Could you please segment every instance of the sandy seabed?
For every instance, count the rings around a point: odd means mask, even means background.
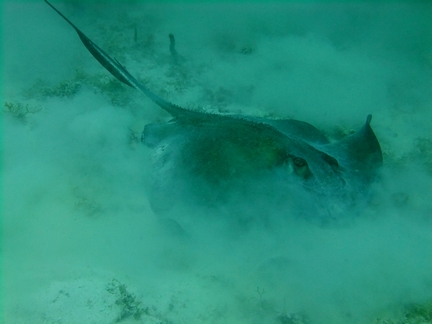
[[[233,204],[206,209],[196,206],[173,206],[174,211],[186,218],[193,228],[185,234],[164,223],[151,207],[152,160],[155,153],[138,141],[145,124],[170,120],[169,116],[137,92],[113,80],[87,52],[72,29],[43,2],[3,2],[3,230],[2,237],[3,281],[3,323],[393,323],[432,323],[432,136],[430,124],[432,117],[432,7],[426,3],[340,4],[225,4],[152,5],[137,1],[127,4],[53,3],[93,40],[163,98],[190,109],[304,120],[323,130],[332,139],[360,128],[369,112],[373,115],[372,126],[380,141],[385,161],[378,181],[371,186],[371,199],[347,212],[342,220],[326,224],[296,217],[297,210],[281,210],[263,201],[246,202],[251,211],[264,206],[268,217],[284,217],[278,226],[251,225],[248,229],[230,228],[226,216],[237,217]],[[168,48],[168,33],[175,33],[180,60],[174,62]],[[300,212],[308,214],[308,205]]]

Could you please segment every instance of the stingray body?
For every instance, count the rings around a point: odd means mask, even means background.
[[[173,117],[172,121],[166,124],[151,124],[146,126],[143,135],[143,142],[155,149],[156,163],[159,175],[163,178],[169,177],[177,184],[164,185],[164,179],[156,187],[162,188],[161,195],[167,195],[168,187],[175,187],[177,191],[196,189],[208,201],[209,197],[223,196],[235,189],[246,191],[250,190],[250,180],[268,179],[269,175],[278,182],[283,183],[282,190],[288,189],[297,195],[296,200],[304,193],[308,200],[318,196],[336,196],[346,198],[364,190],[374,178],[377,169],[382,163],[382,155],[379,143],[370,125],[371,115],[367,116],[366,123],[355,133],[337,142],[330,143],[323,133],[313,126],[305,122],[294,120],[278,120],[247,116],[210,114],[185,109],[166,101],[155,94],[137,80],[116,60],[112,58],[101,49],[59,11],[45,0],[49,5],[73,27],[88,50],[112,75],[125,84],[138,90],[144,94]],[[203,184],[211,189],[207,195],[203,193]],[[257,190],[266,191],[265,185],[260,185]]]

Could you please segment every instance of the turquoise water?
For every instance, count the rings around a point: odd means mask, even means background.
[[[431,7],[425,4],[227,4],[220,3],[151,5],[139,2],[126,5],[74,4],[53,3],[93,40],[154,91],[179,106],[206,111],[303,120],[323,130],[330,139],[337,139],[360,127],[369,113],[373,115],[372,125],[383,150],[384,162],[379,181],[371,185],[369,196],[346,210],[336,202],[321,202],[332,211],[327,219],[310,219],[312,201],[293,205],[272,198],[285,193],[232,195],[227,203],[216,200],[203,205],[193,193],[183,190],[177,196],[165,195],[163,191],[178,184],[166,175],[181,171],[167,159],[165,168],[157,169],[161,154],[139,143],[144,124],[170,121],[170,117],[141,94],[114,81],[87,52],[72,29],[44,3],[3,3],[3,249],[3,306],[5,323],[381,323],[431,323],[432,275],[432,192],[431,135],[432,70]],[[175,34],[178,57],[174,61],[169,49],[169,33]],[[160,218],[165,206],[178,222]],[[155,195],[166,199],[155,208]],[[266,179],[270,188],[276,174]],[[163,183],[161,192],[155,184]]]

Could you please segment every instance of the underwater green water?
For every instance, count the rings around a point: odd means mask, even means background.
[[[427,2],[337,3],[265,3],[225,2],[152,4],[138,1],[125,4],[76,2],[53,4],[139,80],[164,99],[194,111],[301,120],[314,125],[333,142],[360,128],[368,114],[374,115],[371,125],[380,143],[385,161],[377,179],[354,201],[314,198],[298,190],[284,192],[281,174],[273,171],[256,176],[254,161],[260,166],[274,165],[280,157],[258,136],[243,136],[238,147],[221,146],[227,160],[214,160],[211,150],[191,149],[184,164],[178,163],[176,146],[149,148],[140,141],[145,124],[170,122],[171,117],[140,93],[116,81],[88,53],[73,30],[45,2],[3,2],[2,37],[3,123],[2,210],[2,303],[4,323],[398,323],[432,323],[432,136],[430,128],[432,96],[432,8]],[[220,180],[235,176],[231,165],[237,165],[249,182],[247,186],[233,187],[233,182]],[[193,166],[207,175],[190,182],[184,179],[184,169]],[[170,49],[169,33],[175,34],[176,57]],[[208,179],[224,189],[216,196]],[[213,130],[215,143],[229,139]],[[260,160],[252,156],[262,144]]]

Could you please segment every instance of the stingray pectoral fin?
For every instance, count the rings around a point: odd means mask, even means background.
[[[179,134],[178,124],[174,123],[164,123],[160,124],[149,124],[145,125],[144,130],[141,137],[141,141],[146,145],[152,148],[154,148],[160,145],[165,141]]]
[[[365,125],[355,133],[337,142],[322,146],[323,150],[337,159],[340,165],[364,178],[368,180],[372,179],[375,173],[376,169],[382,165],[383,161],[381,148],[377,138],[370,125],[372,116],[368,115]]]
[[[301,139],[310,143],[323,144],[328,144],[329,142],[328,140],[322,132],[312,125],[308,123],[302,121],[291,119],[271,120],[262,118],[262,121],[274,127],[279,131],[284,134],[288,136],[295,136]]]
[[[74,28],[83,43],[96,60],[116,78],[127,85],[137,89],[143,93],[152,100],[152,101],[172,115],[177,116],[189,113],[188,111],[178,106],[172,104],[164,100],[155,94],[142,84],[134,77],[116,60],[112,58],[99,47],[91,40],[77,27],[65,16],[49,2],[46,0],[44,1],[53,9]]]

